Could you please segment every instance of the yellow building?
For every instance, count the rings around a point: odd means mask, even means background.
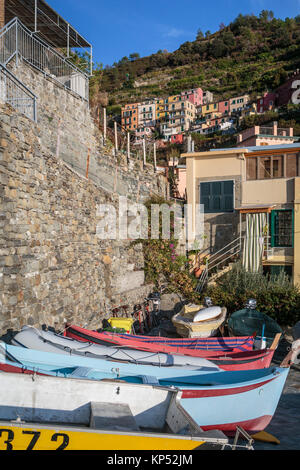
[[[170,140],[171,136],[179,134],[189,130],[196,116],[196,109],[195,105],[188,100],[183,98],[180,94],[175,96],[169,97],[168,103],[160,104],[157,106],[161,106],[157,111],[157,119],[160,123],[161,132],[163,135],[165,140]],[[164,109],[162,110],[162,106],[164,106]]]
[[[208,114],[214,114],[218,113],[218,103],[208,103],[210,104],[205,104],[200,107],[199,106],[198,113],[201,115],[205,116]]]
[[[250,100],[250,96],[248,94],[244,94],[244,95],[237,96],[233,98],[230,99],[230,114],[234,113],[238,113],[242,112],[245,107],[246,107]]]
[[[300,144],[295,144],[224,149],[206,152],[183,154],[182,157],[186,157],[187,184],[187,203],[191,205],[193,231],[202,209],[204,213],[204,242],[203,251],[212,257],[218,252],[234,259],[240,257],[248,270],[255,272],[262,263],[265,272],[276,273],[283,270],[293,278],[294,284],[300,284]],[[190,240],[195,236],[190,232]]]
[[[166,98],[162,98],[158,100],[157,99],[156,108],[156,116],[158,121],[161,122],[165,120],[166,119],[173,108],[171,107],[175,104],[179,102],[184,102],[185,98],[180,95],[173,95]]]

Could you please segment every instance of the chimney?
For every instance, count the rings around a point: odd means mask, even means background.
[[[276,136],[277,136],[277,133],[278,123],[279,122],[275,121],[273,123],[273,135]]]

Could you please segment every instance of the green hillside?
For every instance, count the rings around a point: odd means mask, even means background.
[[[199,31],[194,41],[184,43],[174,52],[161,51],[146,57],[139,57],[139,53],[131,53],[112,66],[96,70],[91,82],[91,101],[97,103],[97,96],[107,92],[109,108],[113,109],[122,104],[175,94],[193,87],[200,87],[214,93],[216,99],[228,98],[246,91],[254,96],[267,89],[274,89],[286,80],[289,73],[300,67],[300,16],[283,20],[275,18],[272,12],[263,10],[258,17],[254,15],[240,15],[228,25],[220,25],[220,30],[212,34]]]

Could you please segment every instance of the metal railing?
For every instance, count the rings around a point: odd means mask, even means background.
[[[13,18],[0,32],[0,61],[4,66],[15,56],[17,62],[20,57],[32,66],[46,75],[54,79],[66,88],[88,101],[89,81],[88,75],[74,65],[61,54],[51,47],[20,22],[18,18]]]
[[[227,265],[230,260],[234,260],[242,251],[242,238],[238,237],[216,252],[211,255],[207,256],[205,261],[204,268],[200,276],[196,287],[196,291],[200,293],[203,289],[206,284],[207,284],[208,280],[213,278],[213,274],[218,274],[218,269],[223,268]]]
[[[36,121],[36,96],[19,80],[10,72],[7,68],[0,64],[0,100],[9,104],[20,112],[28,117],[34,121]]]
[[[287,128],[277,128],[276,134],[274,134],[274,128],[272,127],[266,127],[260,126],[260,133],[262,134],[276,136],[289,136],[289,129]]]

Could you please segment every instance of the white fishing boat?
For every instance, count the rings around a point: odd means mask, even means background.
[[[188,413],[180,406],[181,391],[175,388],[138,384],[131,384],[118,380],[89,380],[46,376],[35,374],[0,372],[0,450],[127,450],[137,449],[142,450],[162,450],[223,449],[229,442],[227,437],[220,431],[203,432]]]
[[[125,346],[109,346],[97,344],[90,342],[76,340],[50,331],[46,331],[28,326],[24,326],[14,337],[11,341],[13,345],[39,350],[47,352],[64,353],[69,350],[71,353],[100,359],[120,362],[125,361],[131,363],[145,365],[154,365],[170,367],[186,367],[204,370],[220,370],[213,362],[201,357],[195,357],[161,352],[145,351],[139,350]]]

